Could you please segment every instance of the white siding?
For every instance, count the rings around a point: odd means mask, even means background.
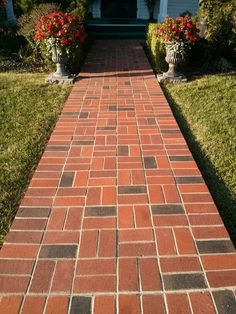
[[[91,11],[94,18],[99,18],[101,17],[101,13],[100,9],[101,5],[100,0],[93,0],[95,1],[91,4],[91,8],[90,12]]]
[[[199,1],[197,0],[169,0],[168,3],[168,9],[167,7],[168,16],[173,17],[179,16],[182,13],[187,10],[193,15],[197,14],[198,6]]]

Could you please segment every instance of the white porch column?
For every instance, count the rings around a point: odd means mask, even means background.
[[[160,0],[160,10],[158,16],[158,22],[163,22],[165,17],[167,16],[168,0]]]
[[[6,15],[8,23],[9,22],[16,23],[16,18],[14,12],[13,6],[13,2],[12,0],[8,0],[5,5]]]

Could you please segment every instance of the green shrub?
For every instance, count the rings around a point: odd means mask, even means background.
[[[35,29],[38,22],[40,18],[44,15],[59,9],[59,6],[56,4],[50,3],[52,4],[41,4],[30,11],[24,14],[20,17],[18,21],[19,29],[18,33],[26,39],[29,44],[22,49],[21,54],[26,57],[28,56],[32,57],[34,61],[38,61],[44,63],[47,68],[51,68],[52,64],[51,60],[44,45],[37,45],[34,39]]]
[[[165,60],[165,47],[163,43],[160,40],[158,36],[158,30],[161,24],[151,23],[150,23],[147,28],[146,41],[148,52],[151,59],[152,64],[156,72],[168,71],[167,70],[168,66]]]
[[[214,60],[221,56],[232,57],[235,51],[236,45],[236,9],[235,0],[200,0],[200,7],[198,14],[200,18],[205,18],[207,22],[207,28],[205,33],[205,37],[209,44],[210,52],[210,56],[211,60]]]

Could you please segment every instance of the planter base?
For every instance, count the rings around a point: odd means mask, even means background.
[[[168,76],[168,72],[161,74],[157,74],[157,78],[158,82],[162,83],[166,83],[171,82],[171,83],[176,84],[180,83],[187,82],[187,78],[185,76],[181,75],[172,76]]]
[[[55,75],[55,73],[52,74],[51,74],[45,79],[45,83],[54,84],[73,84],[75,82],[76,78],[76,76],[71,74],[65,76],[61,76]]]

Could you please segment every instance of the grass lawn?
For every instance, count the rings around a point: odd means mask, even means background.
[[[0,244],[7,232],[22,197],[22,194],[25,189],[42,153],[65,100],[67,97],[71,88],[69,86],[55,85],[44,85],[45,74],[29,74],[31,73],[18,74],[11,72],[7,73],[0,73],[0,152],[1,150],[0,159]]]
[[[236,244],[236,91],[236,74],[219,74],[206,76],[184,84],[176,85],[168,85],[163,88],[170,102],[175,115],[180,126],[186,138],[190,148],[200,168],[217,205],[226,226],[235,244]]]

